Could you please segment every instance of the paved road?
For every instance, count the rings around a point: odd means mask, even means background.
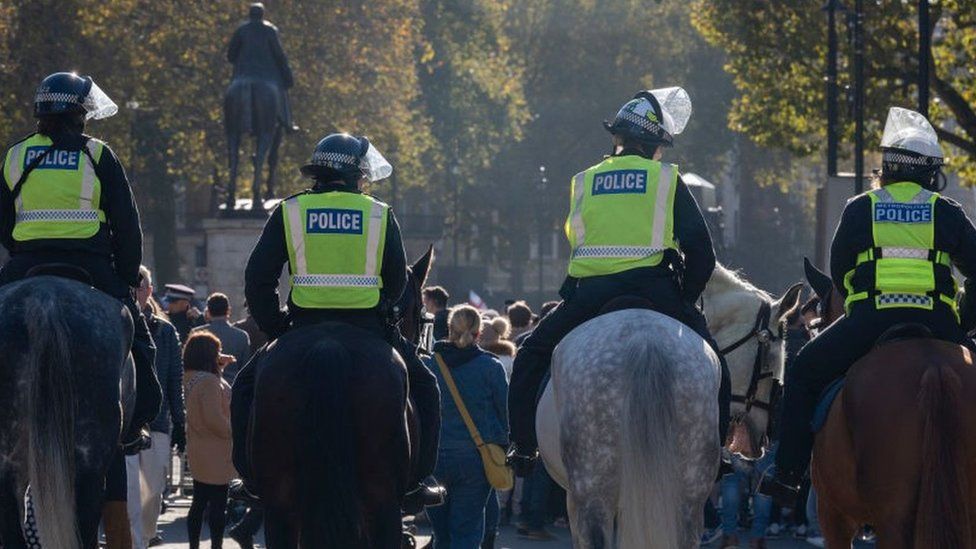
[[[174,505],[161,519],[160,524],[165,542],[162,546],[167,549],[188,549],[185,517],[189,504],[188,500],[177,500]],[[552,533],[556,535],[558,540],[549,542],[536,542],[519,539],[516,535],[513,527],[502,528],[500,539],[496,545],[497,549],[573,549],[568,529],[552,528]],[[791,539],[769,540],[768,545],[771,549],[786,549],[805,548],[810,549],[814,547],[799,540]],[[228,549],[237,549],[237,544],[228,539],[223,546]],[[747,535],[743,533],[741,537],[743,543],[742,547],[748,547]],[[202,545],[205,549],[210,545],[206,541]],[[204,539],[208,539],[205,528]],[[716,543],[708,547],[718,547]],[[257,547],[264,547],[260,543]]]

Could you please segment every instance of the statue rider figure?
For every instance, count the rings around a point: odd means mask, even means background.
[[[250,6],[249,20],[238,27],[230,41],[227,52],[228,61],[234,65],[233,79],[246,78],[276,83],[283,95],[282,110],[279,114],[280,123],[288,132],[294,132],[299,129],[293,122],[287,90],[294,86],[294,77],[280,42],[277,28],[269,22],[264,20],[265,9],[262,3],[255,3]]]

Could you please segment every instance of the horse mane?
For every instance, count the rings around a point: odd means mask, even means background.
[[[724,346],[748,331],[754,325],[756,312],[761,301],[770,303],[774,300],[769,294],[750,283],[735,272],[717,263],[704,292],[704,305],[706,316],[715,339]]]

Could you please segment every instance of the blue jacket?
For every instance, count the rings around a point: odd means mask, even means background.
[[[448,367],[460,394],[484,441],[508,446],[507,382],[502,364],[492,355],[475,346],[461,349],[446,341],[438,341],[434,347],[434,352],[441,355]],[[434,357],[425,357],[425,363],[436,374],[441,396],[442,419],[440,437],[440,450],[474,449],[475,445],[457,407]]]
[[[155,419],[149,426],[152,431],[170,434],[174,423],[185,426],[185,410],[183,394],[183,369],[180,340],[175,327],[161,317],[153,315],[147,316],[147,320],[156,346],[155,368],[162,390],[163,397],[159,413]]]

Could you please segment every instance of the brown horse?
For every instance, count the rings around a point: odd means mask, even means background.
[[[810,474],[818,496],[818,515],[827,548],[847,548],[861,526],[869,523],[876,531],[878,548],[972,548],[976,539],[976,414],[976,372],[970,352],[962,346],[916,335],[880,344],[848,371],[845,386],[832,403],[826,423],[816,437]],[[826,325],[843,314],[842,300],[827,276],[808,264],[806,276],[822,301],[822,320]]]

